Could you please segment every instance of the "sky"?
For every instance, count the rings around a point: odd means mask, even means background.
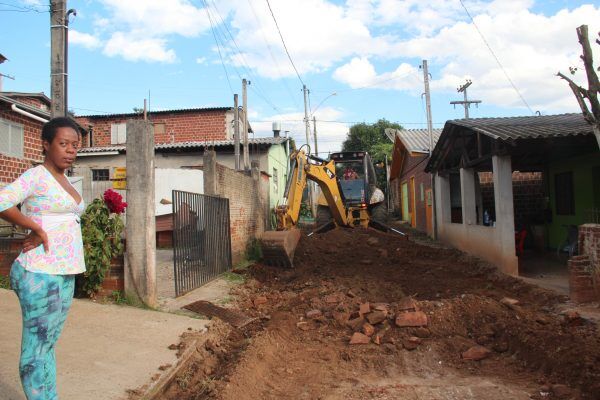
[[[148,98],[150,110],[162,110],[233,105],[233,92],[241,95],[241,78],[250,80],[248,95],[249,118],[256,137],[271,136],[271,122],[280,121],[283,129],[300,144],[305,143],[303,83],[309,88],[309,115],[316,118],[319,153],[339,150],[351,124],[362,122],[371,123],[383,118],[410,128],[426,128],[426,120],[422,60],[428,60],[434,128],[441,128],[448,119],[464,118],[464,108],[449,103],[464,98],[456,89],[470,79],[468,97],[483,102],[469,111],[472,118],[579,112],[578,106],[567,84],[554,75],[559,71],[567,73],[570,67],[580,67],[573,79],[585,83],[575,27],[588,23],[591,36],[600,31],[600,2],[561,0],[345,0],[69,0],[67,6],[78,11],[69,24],[69,108],[79,115],[132,112]],[[0,53],[9,59],[0,66],[0,72],[16,79],[3,79],[3,91],[50,93],[50,31],[49,0],[1,0],[0,5]],[[600,46],[593,45],[597,60]]]

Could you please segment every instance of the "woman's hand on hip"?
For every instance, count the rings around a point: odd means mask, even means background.
[[[30,234],[25,237],[23,244],[23,252],[27,252],[37,247],[41,244],[43,244],[44,250],[46,252],[48,252],[49,248],[48,238],[46,233],[43,229],[39,228],[40,229],[32,230]]]

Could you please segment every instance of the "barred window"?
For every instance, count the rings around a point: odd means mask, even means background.
[[[109,181],[109,170],[107,169],[92,169],[92,180],[95,181]]]
[[[0,153],[8,156],[20,158],[24,157],[23,151],[24,133],[23,125],[3,120],[0,120]]]

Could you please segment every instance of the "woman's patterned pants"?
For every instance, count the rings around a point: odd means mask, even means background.
[[[19,371],[23,388],[28,400],[54,400],[58,398],[56,387],[55,345],[60,335],[73,298],[75,275],[54,275],[31,272],[24,269],[19,262],[14,262],[11,269],[11,286],[18,296],[22,312],[23,327]]]

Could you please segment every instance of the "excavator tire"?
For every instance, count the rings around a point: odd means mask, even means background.
[[[332,220],[332,215],[330,210],[329,207],[320,205],[317,208],[316,224],[318,228],[328,223]]]
[[[263,258],[263,262],[267,265],[279,267],[285,267],[289,268],[293,267],[294,254],[301,236],[300,230],[295,229],[284,231],[268,231],[263,233],[261,239],[261,246]]]
[[[388,213],[387,208],[385,203],[381,203],[371,209],[371,219],[382,224],[386,223],[388,219]]]

